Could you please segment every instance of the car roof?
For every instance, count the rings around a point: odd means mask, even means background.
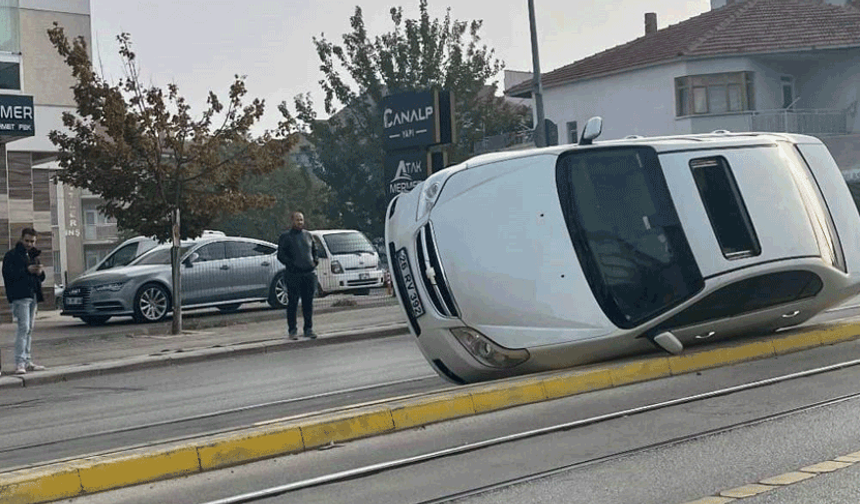
[[[344,233],[358,233],[365,234],[359,230],[351,229],[328,229],[326,230],[315,230],[309,231],[310,233],[323,235],[327,234]]]

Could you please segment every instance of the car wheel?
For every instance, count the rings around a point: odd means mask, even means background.
[[[81,316],[80,319],[85,323],[92,326],[99,326],[104,324],[112,317],[108,316]]]
[[[151,283],[143,286],[139,289],[135,297],[134,304],[134,318],[137,322],[144,323],[158,322],[164,319],[170,310],[171,301],[169,293],[166,288],[158,284]]]
[[[222,312],[225,313],[229,313],[236,312],[239,308],[241,305],[241,303],[234,303],[232,304],[220,305],[216,307]]]
[[[271,286],[268,302],[272,308],[284,308],[287,306],[288,298],[286,285],[284,275],[284,273],[279,273],[276,277]]]
[[[323,290],[321,286],[321,284],[317,283],[317,289],[316,287],[315,297],[318,298],[323,298],[329,295],[329,293]]]

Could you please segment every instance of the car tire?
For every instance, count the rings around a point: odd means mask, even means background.
[[[288,300],[286,284],[284,273],[282,272],[276,276],[271,285],[268,300],[269,305],[273,308],[279,309],[286,308]]]
[[[159,322],[165,319],[171,308],[172,301],[169,292],[164,286],[154,283],[150,283],[142,286],[137,292],[134,299],[134,318],[137,323],[150,323]]]
[[[222,312],[223,313],[232,313],[238,311],[238,310],[241,305],[241,303],[235,303],[231,304],[221,305],[217,306],[218,310]]]
[[[315,297],[318,298],[323,298],[331,294],[323,290],[320,283],[317,283],[317,285],[315,293]]]
[[[112,316],[81,316],[80,319],[85,323],[91,326],[97,326],[104,325]]]

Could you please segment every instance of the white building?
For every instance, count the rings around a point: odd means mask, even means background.
[[[860,10],[844,0],[832,0],[826,3],[814,0],[712,0],[712,11],[658,30],[655,13],[645,14],[645,32],[636,39],[541,75],[545,116],[558,125],[560,142],[570,141],[572,131],[580,131],[591,116],[603,116],[603,139],[611,139],[633,134],[656,135],[710,132],[714,130],[747,131],[756,130],[797,132],[829,138],[860,133],[860,117],[857,112],[860,95]],[[506,89],[509,96],[531,97],[531,84],[526,82]]]

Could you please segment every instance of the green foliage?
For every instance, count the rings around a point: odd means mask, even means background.
[[[251,209],[241,213],[220,219],[214,224],[215,228],[230,235],[251,237],[271,241],[276,243],[280,234],[291,227],[291,213],[299,210],[305,215],[306,227],[312,229],[338,228],[341,224],[327,217],[325,213],[329,198],[329,189],[305,168],[291,163],[287,163],[264,177],[247,177],[242,183],[242,190],[271,196],[275,203],[271,207],[259,209]]]
[[[291,143],[285,136],[291,126],[288,119],[280,123],[276,131],[253,137],[249,131],[264,113],[264,101],[257,99],[245,104],[246,89],[243,77],[237,75],[224,102],[213,92],[209,93],[206,109],[197,120],[192,117],[189,105],[174,83],[163,89],[142,84],[128,33],[117,36],[127,76],[114,84],[109,83],[93,71],[85,40],[80,36],[71,42],[56,22],[48,32],[52,44],[71,69],[75,82],[73,91],[78,113],[63,113],[64,131],[53,131],[48,135],[59,150],[58,180],[93,192],[105,200],[98,210],[116,219],[120,228],[166,240],[172,235],[172,219],[175,209],[181,209],[181,238],[198,236],[220,216],[273,205],[275,199],[270,195],[246,192],[240,183],[248,177],[262,178],[284,164],[284,157]]]
[[[479,32],[483,22],[451,20],[449,8],[443,20],[430,18],[426,0],[419,0],[419,19],[404,19],[402,7],[389,10],[394,29],[371,39],[366,30],[361,8],[357,6],[351,20],[352,32],[343,35],[343,44],[335,44],[322,37],[314,39],[323,77],[320,83],[325,94],[325,111],[332,116],[328,121],[318,121],[309,95],[297,96],[294,101],[297,115],[315,147],[316,173],[333,191],[333,205],[329,209],[329,216],[342,220],[345,226],[364,230],[373,236],[382,236],[386,201],[383,169],[382,112],[378,106],[385,95],[403,92],[441,89],[453,91],[458,139],[449,154],[450,162],[459,162],[469,157],[474,142],[486,136],[518,129],[527,119],[528,109],[510,105],[494,95],[496,87],[487,83],[503,69],[503,65],[486,45],[482,45]]]

